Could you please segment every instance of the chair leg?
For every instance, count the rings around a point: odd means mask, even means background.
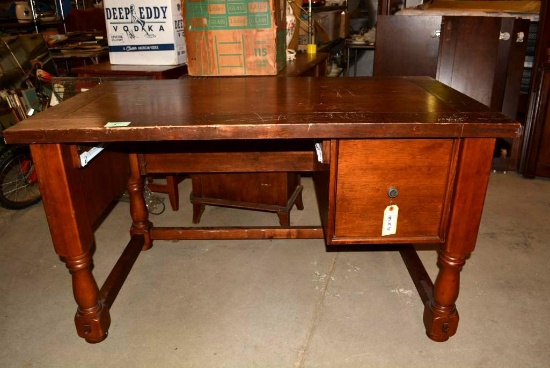
[[[153,177],[149,176],[147,180],[150,191],[164,193],[168,194],[171,207],[176,212],[179,208],[179,197],[178,184],[183,180],[183,176],[173,175],[166,175],[166,184],[155,183]]]
[[[178,183],[179,181],[175,175],[168,175],[166,176],[167,188],[167,192],[169,196],[170,203],[173,210],[173,211],[177,211],[179,208],[179,198]]]

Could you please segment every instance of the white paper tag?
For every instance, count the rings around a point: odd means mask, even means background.
[[[81,167],[85,167],[91,160],[101,152],[104,148],[103,144],[99,144],[98,146],[94,147],[93,147],[87,151],[83,152],[80,156],[81,163]]]
[[[384,213],[382,231],[382,236],[384,236],[396,234],[399,209],[397,205],[390,205],[385,208]]]
[[[315,143],[315,149],[317,154],[317,158],[318,162],[323,163],[323,157],[322,144],[320,143]]]
[[[105,126],[106,128],[123,127],[128,126],[132,123],[130,122],[108,122]]]

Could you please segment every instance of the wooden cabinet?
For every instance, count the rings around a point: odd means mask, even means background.
[[[442,23],[437,75],[438,80],[460,91],[482,103],[512,118],[516,118],[517,109],[529,29],[529,20],[525,19],[490,17],[443,17]]]
[[[440,39],[435,34],[441,29],[442,16],[388,16],[378,15],[376,45],[374,61],[374,76],[428,76],[436,78]]]
[[[530,103],[525,130],[525,137],[522,155],[522,159],[520,170],[525,177],[530,178],[537,176],[550,177],[550,19],[548,19],[548,15],[550,8],[547,1],[542,1],[541,6],[540,17],[538,29],[538,35],[533,70],[534,76],[530,96]]]
[[[429,16],[379,16],[378,21],[374,69],[374,76],[430,76],[513,118],[516,114],[526,49],[529,20],[506,17]]]
[[[445,227],[457,157],[458,148],[453,139],[397,139],[393,140],[382,139],[380,140],[341,140],[336,144],[336,168],[332,170],[333,182],[338,183],[330,206],[335,214],[333,222],[328,225],[333,228],[329,232],[334,234],[330,240],[330,244],[341,244],[375,242],[385,243],[390,238],[392,243],[437,242],[442,242],[445,238]],[[399,213],[396,233],[389,238],[381,235],[385,208],[396,205]]]
[[[536,96],[538,97],[534,102],[534,107],[530,119],[532,130],[530,131],[526,157],[523,169],[523,176],[531,178],[537,176],[546,177],[550,177],[550,63],[541,72],[540,84],[537,88]]]
[[[443,16],[382,16],[378,16],[376,48],[374,62],[374,76],[430,76],[511,117],[516,119],[529,27],[529,20],[509,17]],[[500,169],[511,170],[517,167],[520,145],[520,139],[503,142],[507,152],[505,162]]]

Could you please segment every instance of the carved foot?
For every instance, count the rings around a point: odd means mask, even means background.
[[[454,255],[444,251],[440,251],[438,257],[438,262],[439,272],[434,285],[433,299],[425,304],[424,318],[423,318],[427,334],[430,339],[440,342],[445,341],[456,333],[459,321],[459,317],[455,303],[458,297],[460,280],[460,273],[465,263],[466,255]]]
[[[98,305],[90,310],[83,311],[79,308],[75,316],[75,323],[78,335],[83,338],[89,343],[98,343],[106,339],[108,335],[108,331],[111,321],[109,311],[107,307],[99,303]]]
[[[83,338],[88,342],[93,343],[101,342],[107,337],[108,329],[110,325],[110,316],[108,307],[103,305],[99,298],[99,289],[91,271],[93,262],[90,251],[78,256],[65,259],[65,263],[71,274],[73,287],[73,294],[78,306],[75,318],[75,323],[78,335]]]
[[[423,318],[427,336],[432,340],[438,342],[443,342],[447,340],[456,333],[458,327],[459,317],[458,313],[455,307],[447,308],[436,305],[434,301],[429,301],[425,306],[424,314]]]

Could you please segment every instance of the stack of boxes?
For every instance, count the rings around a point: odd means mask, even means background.
[[[189,75],[204,76],[275,75],[286,66],[286,21],[284,0],[200,0],[190,1],[168,0],[103,0],[107,27],[110,60],[112,64],[165,65],[175,65],[187,62]]]
[[[284,0],[248,0],[230,1],[199,0],[186,2],[183,7],[183,11],[188,55],[188,70],[190,75],[219,76],[250,75],[275,75],[286,66],[286,29],[285,4]]]

